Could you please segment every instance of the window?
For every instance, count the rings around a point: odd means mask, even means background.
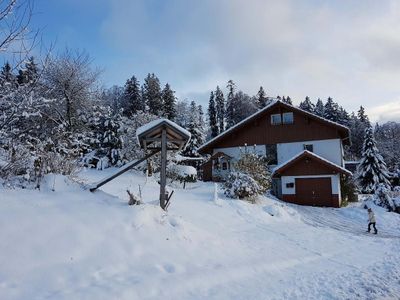
[[[228,168],[228,163],[227,162],[223,162],[222,164],[222,168],[223,170],[227,170]]]
[[[292,112],[286,112],[288,113],[283,113],[282,116],[283,124],[292,124],[294,123],[293,114]]]
[[[282,123],[282,121],[281,114],[272,114],[271,117],[271,124],[274,125],[278,125]]]
[[[303,146],[304,150],[306,150],[312,152],[313,152],[313,144],[304,144]]]
[[[286,188],[294,188],[294,183],[292,182],[290,183],[286,183]]]

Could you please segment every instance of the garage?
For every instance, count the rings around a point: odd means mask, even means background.
[[[304,151],[296,156],[292,159],[277,167],[272,174],[273,182],[280,182],[282,191],[281,195],[275,195],[287,202],[303,205],[327,207],[340,207],[341,203],[340,186],[341,176],[348,176],[353,175],[349,171],[340,166],[326,160],[312,152]]]
[[[332,202],[332,186],[331,177],[325,178],[295,178],[295,182],[296,198],[298,204],[314,206],[328,206],[326,207],[335,206]]]

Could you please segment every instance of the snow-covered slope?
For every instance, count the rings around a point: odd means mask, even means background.
[[[158,186],[152,179],[147,180],[140,173],[128,173],[102,187],[101,191],[91,193],[61,176],[57,176],[53,190],[53,177],[49,176],[42,191],[0,189],[0,299],[308,299],[394,299],[400,295],[400,247],[400,216],[375,209],[381,235],[365,235],[366,213],[362,208],[326,209],[291,206],[269,198],[262,199],[257,205],[224,198],[213,183],[191,183],[187,189],[176,189],[167,214],[157,206]],[[126,189],[136,192],[140,183],[145,205],[128,207]],[[113,171],[83,171],[80,176],[89,182],[94,182]]]

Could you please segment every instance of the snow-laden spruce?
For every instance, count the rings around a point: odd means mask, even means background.
[[[357,171],[357,178],[362,192],[366,193],[370,193],[375,191],[380,182],[390,188],[389,174],[385,163],[376,146],[376,142],[373,134],[373,130],[371,126],[366,128],[365,132],[363,148],[362,157],[359,165]]]

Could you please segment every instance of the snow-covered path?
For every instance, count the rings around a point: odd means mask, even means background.
[[[368,234],[366,233],[368,221],[366,210],[359,209],[359,207],[353,209],[352,207],[344,209],[326,208],[311,207],[307,206],[291,205],[295,210],[300,213],[302,219],[305,223],[313,226],[317,226],[334,229],[343,232],[345,232],[356,235],[364,235],[375,239],[377,238],[400,239],[400,222],[396,222],[396,219],[389,218],[388,220],[384,214],[382,215],[382,219],[378,219],[377,226],[379,233],[378,235]],[[383,212],[384,210],[380,208],[376,208]]]
[[[197,183],[184,190],[176,187],[169,211],[165,213],[155,205],[127,206],[126,187],[133,191],[141,184],[145,202],[151,203],[158,198],[158,186],[153,180],[146,181],[141,174],[127,173],[93,194],[59,177],[54,191],[0,190],[0,299],[223,299],[397,299],[400,294],[400,240],[396,238],[383,238],[354,233],[358,226],[364,227],[365,211],[359,208],[349,208],[336,210],[298,207],[267,198],[255,205],[240,201],[227,199],[220,193],[215,197],[213,183]],[[400,221],[398,216],[377,210],[376,214],[387,234],[394,235]],[[104,176],[104,172],[88,171],[80,175],[91,183]],[[330,221],[326,225],[322,218]]]

